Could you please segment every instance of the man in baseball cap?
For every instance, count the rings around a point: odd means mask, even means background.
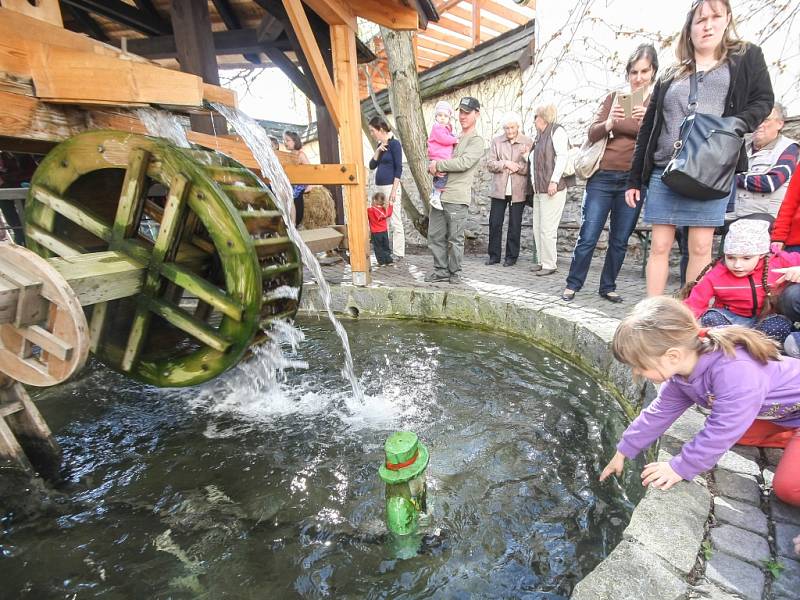
[[[463,97],[460,101],[458,107],[459,111],[467,112],[480,111],[480,104],[478,100],[473,97]]]
[[[464,245],[464,233],[471,197],[472,184],[478,164],[485,152],[484,141],[475,128],[480,112],[480,102],[472,97],[463,97],[458,104],[458,118],[461,128],[461,136],[450,159],[431,161],[428,169],[431,174],[448,173],[447,183],[441,193],[441,209],[431,207],[429,216],[428,235],[428,246],[434,258],[434,270],[424,278],[429,282],[448,282],[454,284],[460,283]]]

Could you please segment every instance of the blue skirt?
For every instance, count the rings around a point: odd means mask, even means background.
[[[715,200],[698,200],[686,197],[677,193],[662,182],[661,178],[664,168],[657,166],[652,171],[645,200],[643,219],[645,223],[695,227],[717,227],[723,225],[727,206],[732,197],[735,196],[735,182],[732,188],[730,196]]]

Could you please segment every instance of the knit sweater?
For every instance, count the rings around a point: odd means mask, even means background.
[[[800,360],[787,357],[761,364],[742,348],[737,348],[733,358],[719,351],[701,354],[692,374],[687,378],[676,374],[661,386],[658,397],[642,411],[626,430],[616,448],[625,456],[632,459],[656,440],[694,403],[711,411],[702,430],[690,441],[684,444],[679,455],[670,460],[669,464],[676,473],[687,480],[713,467],[723,454],[738,441],[756,419],[770,420],[784,427],[791,428],[800,427]]]
[[[715,308],[723,308],[741,316],[751,318],[760,314],[766,295],[762,285],[763,280],[764,260],[760,259],[753,273],[744,277],[737,277],[730,271],[722,260],[706,273],[700,281],[695,285],[685,303],[698,318],[709,308],[709,303],[713,298]],[[800,265],[800,253],[790,252],[780,252],[770,256],[767,281],[775,296],[781,289],[775,283],[783,274],[774,272],[774,269]]]
[[[614,136],[609,138],[603,156],[600,161],[599,170],[626,171],[630,169],[631,162],[639,127],[637,120],[633,118],[625,118],[615,122],[610,133]],[[605,127],[605,123],[610,113],[612,105],[612,99],[616,96],[612,93],[606,96],[600,107],[588,132],[588,139],[590,143],[595,143],[609,134]],[[650,101],[650,94],[644,101],[644,106],[647,107]]]

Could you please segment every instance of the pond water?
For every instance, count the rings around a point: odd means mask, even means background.
[[[0,509],[0,596],[11,598],[461,598],[563,598],[617,543],[640,491],[629,469],[624,483],[595,481],[624,424],[615,400],[584,374],[547,352],[511,338],[449,326],[403,321],[346,321],[366,402],[355,403],[341,378],[341,347],[329,324],[305,317],[298,324],[307,339],[294,351],[287,349],[289,368],[278,384],[264,390],[265,371],[252,362],[208,386],[187,390],[161,390],[137,384],[93,362],[76,381],[38,393],[38,404],[64,451],[64,480],[43,504],[28,507],[25,517]],[[431,452],[428,474],[428,524],[410,541],[390,537],[383,527],[383,485],[377,475],[386,437],[397,428],[415,430]],[[411,545],[418,552],[412,558],[401,558]]]

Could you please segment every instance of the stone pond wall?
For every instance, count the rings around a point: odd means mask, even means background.
[[[788,600],[796,597],[800,584],[800,562],[795,561],[791,539],[800,532],[800,513],[767,496],[778,455],[749,448],[736,447],[724,455],[714,470],[690,482],[681,482],[667,492],[649,489],[634,511],[619,545],[573,589],[572,600],[680,600],[692,598],[715,600]],[[527,339],[571,361],[598,381],[616,397],[628,418],[655,394],[651,386],[634,382],[628,369],[614,361],[608,348],[618,321],[588,309],[554,304],[549,296],[530,291],[522,300],[509,301],[502,290],[467,291],[378,287],[362,288],[343,285],[332,288],[332,302],[335,312],[353,317],[409,318],[445,321],[507,333]],[[703,426],[705,417],[697,410],[687,411],[661,438],[658,460],[667,460]],[[323,308],[317,286],[305,286],[302,310],[317,313]],[[785,572],[776,579],[769,574],[767,561],[780,562]]]

